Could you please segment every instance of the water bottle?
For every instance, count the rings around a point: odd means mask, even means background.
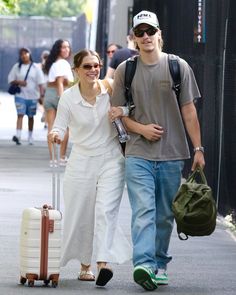
[[[120,143],[123,143],[129,140],[130,138],[130,137],[125,129],[124,125],[123,124],[121,119],[118,118],[116,119],[112,122],[116,129],[118,134],[118,136]]]

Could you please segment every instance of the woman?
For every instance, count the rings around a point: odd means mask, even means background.
[[[56,115],[58,103],[59,99],[63,92],[74,80],[73,75],[70,64],[67,60],[70,56],[71,52],[70,45],[68,41],[59,39],[55,42],[45,63],[44,71],[48,76],[48,80],[47,87],[44,99],[44,107],[46,114],[46,119],[48,126],[48,133],[51,131]],[[61,145],[60,156],[60,165],[66,165],[67,160],[66,156],[66,152],[68,141],[68,131]],[[48,141],[48,145],[50,157],[50,166],[52,166],[52,144]]]
[[[23,119],[24,115],[28,115],[28,142],[31,146],[33,143],[33,137],[34,117],[36,113],[38,100],[43,97],[43,87],[44,79],[42,70],[38,68],[37,64],[33,62],[30,50],[27,48],[21,48],[19,51],[19,61],[14,65],[9,73],[8,78],[8,83],[13,84],[19,85],[21,91],[15,95],[15,104],[17,113],[16,134],[12,139],[17,145],[21,145],[21,135],[22,131]]]
[[[91,262],[94,239],[96,247],[96,259],[98,272],[95,285],[104,286],[112,278],[113,274],[111,268],[107,266],[107,262],[122,263],[131,259],[131,248],[117,224],[118,213],[124,186],[124,158],[122,154],[115,130],[108,117],[108,112],[110,108],[110,98],[107,90],[99,78],[102,61],[96,52],[89,50],[82,50],[74,56],[74,70],[78,77],[79,82],[64,92],[60,100],[57,114],[53,129],[49,135],[49,141],[60,143],[63,139],[69,125],[71,140],[73,144],[71,154],[66,168],[64,182],[64,200],[65,204],[63,250],[62,255],[62,265],[66,265],[69,260],[76,259],[81,262],[80,280],[96,280],[91,270]]]
[[[42,114],[41,121],[42,122],[44,122],[44,128],[47,128],[47,124],[45,120],[45,112],[43,104],[43,102],[46,90],[48,76],[44,73],[44,77],[45,79],[43,87],[44,89],[43,99],[39,100],[39,107]],[[50,52],[47,50],[43,50],[43,52],[41,54],[41,62],[37,65],[43,70],[44,70],[45,64],[47,59]]]

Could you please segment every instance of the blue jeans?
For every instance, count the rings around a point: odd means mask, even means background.
[[[184,163],[183,161],[152,161],[134,157],[126,157],[126,169],[125,173],[128,191],[132,212],[132,217],[131,226],[133,246],[133,266],[142,265],[149,267],[154,271],[159,268],[166,269],[167,264],[172,258],[168,253],[168,249],[173,226],[174,216],[171,208],[173,199],[179,187],[181,179],[181,174]]]

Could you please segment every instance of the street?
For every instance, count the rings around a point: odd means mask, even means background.
[[[16,117],[12,96],[0,92],[0,224],[0,294],[4,295],[33,294],[100,294],[104,292],[115,295],[145,293],[143,289],[134,283],[132,277],[132,263],[128,262],[122,265],[112,265],[114,276],[110,283],[104,288],[96,288],[93,282],[86,282],[78,281],[79,262],[73,261],[61,269],[60,280],[57,288],[43,287],[41,282],[37,282],[35,288],[19,285],[19,238],[21,215],[24,208],[41,206],[46,203],[51,203],[51,171],[49,167],[49,159],[46,141],[46,131],[40,121],[41,115],[39,111],[36,117],[34,137],[35,141],[33,146],[29,146],[26,140],[27,121],[24,122],[23,142],[21,146],[17,146],[10,140],[14,134]],[[169,286],[160,286],[154,293],[190,295],[205,295],[209,294],[220,295],[235,295],[236,285],[236,239],[230,235],[222,224],[218,221],[216,231],[210,237],[191,237],[186,241],[180,241],[176,234],[176,228],[174,228],[170,248],[173,259],[168,268],[169,280]],[[125,189],[120,212],[120,223],[126,235],[130,239],[130,208],[126,191]],[[93,270],[96,274],[95,262],[93,260]],[[60,204],[63,212],[63,197]],[[63,177],[63,168],[61,168],[61,180]]]

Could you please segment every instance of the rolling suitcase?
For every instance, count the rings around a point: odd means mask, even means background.
[[[22,216],[20,238],[20,283],[24,284],[28,281],[28,286],[33,287],[36,280],[42,280],[46,286],[51,282],[52,287],[57,287],[59,278],[60,268],[61,244],[61,225],[62,215],[60,211],[60,174],[59,167],[56,169],[55,160],[55,146],[59,146],[54,144],[53,151],[52,184],[52,206],[45,205],[40,208],[28,208],[23,210]],[[57,147],[57,157],[59,160],[59,147]]]

